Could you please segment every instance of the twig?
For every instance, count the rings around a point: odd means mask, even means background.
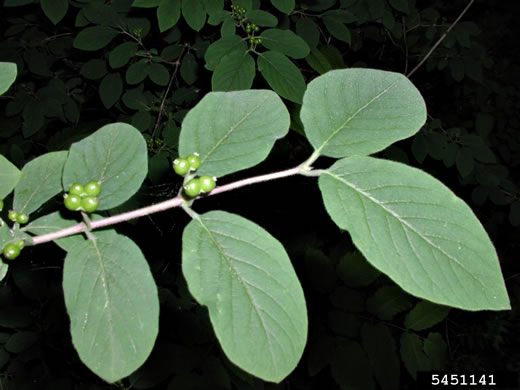
[[[405,17],[403,15],[402,18],[403,34],[403,38],[405,49],[405,63],[404,74],[407,74],[409,62],[409,54],[407,40],[406,21]]]
[[[448,28],[439,39],[432,47],[425,56],[406,76],[411,77],[425,62],[431,55],[441,42],[445,39],[448,34],[453,28],[460,20],[469,9],[475,0],[470,0],[467,5],[460,14],[455,20]]]

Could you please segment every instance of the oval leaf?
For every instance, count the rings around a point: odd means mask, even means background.
[[[354,243],[371,264],[386,274],[408,292],[433,302],[469,310],[480,310],[484,309],[501,310],[510,308],[509,300],[495,250],[486,232],[469,207],[439,181],[422,171],[399,163],[367,157],[350,157],[338,161],[320,177],[319,184],[328,213],[339,227],[349,231]]]
[[[99,87],[99,91],[100,97],[104,105],[107,109],[111,107],[120,99],[123,89],[123,84],[122,79],[119,73],[111,73],[102,79]]]
[[[419,92],[409,80],[401,74],[371,69],[345,69],[331,71],[311,81],[304,96],[301,117],[308,139],[318,153],[332,157],[344,157],[350,155],[365,155],[377,152],[397,141],[409,137],[417,132],[426,121],[426,106]]]
[[[182,12],[183,16],[187,23],[192,29],[196,31],[200,31],[204,25],[206,20],[206,12],[202,1],[184,0],[182,2]]]
[[[288,14],[289,14],[294,10],[295,6],[295,0],[271,0],[272,5],[282,12]]]
[[[66,15],[68,8],[69,4],[69,0],[41,0],[40,3],[42,9],[45,14],[51,21],[55,25]]]
[[[100,204],[98,210],[108,210],[125,202],[138,190],[146,176],[148,167],[146,142],[139,131],[126,123],[115,123],[104,126],[88,137],[72,145],[65,166],[63,174],[63,189],[68,190],[71,184],[76,183],[84,184],[92,180],[100,182],[102,186],[102,192],[99,198]]]
[[[87,51],[93,51],[101,49],[108,45],[112,40],[118,33],[118,31],[110,27],[106,26],[92,26],[84,29],[77,35],[73,42],[74,49],[75,48]]]
[[[303,292],[289,258],[282,245],[261,227],[239,216],[220,211],[213,211],[195,218],[185,229],[183,235],[182,269],[191,293],[200,304],[207,306],[215,333],[227,357],[242,369],[264,380],[279,382],[294,369],[302,355],[307,335],[307,322],[306,307]]]
[[[14,63],[0,62],[0,95],[5,93],[14,82],[17,76],[17,65]]]
[[[207,94],[186,116],[183,122],[179,142],[179,155],[186,156],[195,152],[200,153],[201,165],[197,172],[200,175],[210,174],[219,177],[251,167],[263,161],[269,153],[277,139],[285,136],[288,132],[290,121],[289,113],[279,97],[273,92],[269,90],[250,90],[230,92],[212,92]]]
[[[276,93],[285,98],[294,102],[301,104],[306,87],[305,81],[299,69],[285,56],[279,52],[269,51],[261,54],[258,58],[258,68],[267,82]]]
[[[305,41],[293,32],[289,30],[273,29],[267,29],[261,33],[262,44],[269,49],[275,51],[279,52],[295,59],[305,58],[310,53],[310,49]]]
[[[2,155],[0,155],[0,199],[4,199],[15,187],[19,181],[21,177],[21,171],[14,165]]]
[[[226,36],[212,43],[208,48],[205,53],[204,58],[206,62],[205,68],[209,70],[215,70],[215,69],[225,55],[230,53],[236,50],[245,53],[247,50],[247,43],[238,36],[233,34],[233,35]]]
[[[32,160],[23,167],[21,178],[15,189],[13,208],[17,213],[24,213],[29,214],[37,209],[45,202],[62,191],[61,178],[65,162],[67,158],[67,151],[53,152],[44,154]]]
[[[450,307],[435,304],[428,301],[422,301],[417,304],[407,315],[404,322],[406,328],[418,331],[430,328],[444,320],[450,311]]]
[[[181,0],[169,0],[165,1],[161,1],[159,6],[157,9],[157,15],[160,32],[163,32],[173,27],[178,21],[180,17],[181,11]]]
[[[71,323],[71,333],[74,346],[84,364],[100,377],[109,382],[114,382],[130,374],[142,365],[152,350],[158,331],[159,307],[157,289],[147,262],[137,245],[128,238],[111,232],[96,233],[96,239],[86,241],[75,246],[70,250],[65,259],[63,274],[63,285],[65,302]]]
[[[212,80],[212,89],[215,91],[228,91],[249,89],[251,86],[256,73],[254,60],[251,55],[242,51],[234,51],[223,57],[213,73]]]

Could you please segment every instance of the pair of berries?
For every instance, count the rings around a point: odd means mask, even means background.
[[[178,175],[183,176],[190,171],[196,171],[200,166],[201,162],[198,153],[194,153],[184,158],[176,158],[173,162],[173,169]]]
[[[94,212],[99,207],[99,199],[97,198],[101,192],[101,185],[96,181],[90,181],[84,186],[78,183],[75,183],[70,186],[69,191],[64,198],[64,203],[66,208],[72,211],[84,211],[88,213]]]
[[[193,198],[197,196],[202,193],[209,193],[215,188],[216,184],[216,178],[206,175],[200,177],[192,179],[187,182],[184,187],[184,192],[187,197]]]
[[[253,23],[248,23],[246,26],[246,31],[247,33],[251,33],[252,31],[257,32],[261,29],[255,24]]]
[[[24,247],[24,242],[25,241],[21,240],[14,244],[12,243],[6,244],[4,248],[3,249],[3,255],[6,260],[13,260],[17,258],[19,256],[20,252]]]
[[[11,210],[8,214],[8,219],[14,222],[18,222],[20,224],[25,224],[29,222],[29,216],[25,213],[18,213],[13,210]]]

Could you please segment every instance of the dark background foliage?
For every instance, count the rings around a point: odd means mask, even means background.
[[[222,353],[212,333],[206,311],[191,299],[180,271],[181,231],[190,218],[178,209],[116,227],[139,243],[153,271],[161,296],[160,333],[153,354],[143,368],[117,385],[106,385],[82,365],[71,343],[61,287],[63,252],[51,244],[27,250],[0,286],[0,389],[101,389],[114,387],[144,389],[279,389],[346,388],[356,346],[363,345],[363,326],[383,325],[395,342],[399,388],[414,388],[408,356],[398,347],[404,333],[416,335],[421,343],[434,333],[439,335],[445,350],[428,355],[438,368],[477,370],[520,370],[517,254],[520,249],[520,207],[519,178],[520,152],[518,25],[519,3],[479,0],[473,6],[411,78],[426,100],[429,116],[427,123],[415,137],[398,143],[381,153],[381,157],[402,161],[425,170],[446,184],[472,207],[495,243],[512,302],[513,311],[475,313],[452,310],[444,320],[423,331],[407,330],[402,321],[417,299],[398,292],[380,309],[373,309],[378,292],[397,288],[384,276],[363,284],[353,282],[352,266],[358,257],[346,232],[341,232],[326,215],[317,186],[300,177],[252,186],[195,203],[197,213],[220,208],[252,219],[279,239],[286,247],[304,287],[309,313],[310,333],[306,351],[297,370],[279,385],[264,383],[234,368]],[[149,140],[149,176],[140,192],[115,212],[136,208],[177,195],[181,182],[170,170],[171,160],[177,157],[177,140],[183,116],[211,89],[270,88],[283,96],[293,116],[290,135],[277,143],[267,161],[248,171],[223,178],[222,182],[296,166],[312,153],[298,120],[301,85],[332,68],[368,67],[406,73],[414,68],[462,11],[467,2],[395,0],[296,0],[294,7],[283,8],[292,1],[237,1],[260,27],[260,38],[271,28],[294,32],[287,50],[265,42],[254,46],[249,64],[238,63],[232,51],[249,47],[249,40],[222,48],[218,42],[234,34],[243,39],[249,34],[231,14],[231,1],[184,1],[177,21],[174,12],[148,8],[132,8],[132,0],[92,1],[58,1],[6,0],[0,14],[0,61],[17,62],[19,73],[16,83],[0,100],[0,152],[19,167],[42,153],[65,149],[108,122],[130,122]],[[261,60],[268,50],[281,61],[269,74]],[[359,388],[375,386],[376,381],[360,374]],[[44,214],[61,206],[59,198],[36,213]],[[395,384],[385,382],[377,377],[380,388],[394,388]],[[316,165],[326,167],[331,162],[321,158]],[[366,369],[357,359],[356,372]]]

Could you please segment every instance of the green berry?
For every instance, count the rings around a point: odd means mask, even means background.
[[[84,192],[84,188],[82,184],[77,183],[73,183],[70,187],[69,190],[69,194],[81,196]]]
[[[192,153],[194,154],[190,154],[187,158],[188,164],[189,162],[190,170],[196,171],[200,166],[200,159],[198,153]]]
[[[29,222],[29,216],[25,213],[20,213],[22,214],[18,214],[16,219],[19,224],[25,224]]]
[[[13,260],[18,257],[20,253],[20,249],[17,245],[10,243],[5,246],[3,250],[3,254],[6,260]]]
[[[101,190],[101,185],[96,181],[91,181],[86,184],[84,189],[85,193],[89,196],[96,197],[100,195],[102,188]]]
[[[208,193],[212,191],[215,188],[216,184],[216,178],[214,177],[209,176],[205,175],[206,176],[201,176],[199,179],[201,192]]]
[[[92,213],[93,212],[97,209],[99,205],[99,200],[96,198],[91,196],[87,196],[81,199],[81,205],[84,211],[88,213]]]
[[[20,240],[15,243],[15,244],[20,250],[24,248],[25,244],[23,240]]]
[[[8,215],[8,219],[14,222],[16,222],[17,221],[18,213],[17,214],[14,210],[10,210],[12,211],[9,211]]]
[[[188,181],[184,187],[184,192],[187,196],[192,198],[198,196],[200,192],[201,188],[199,179],[193,179],[189,181]]]
[[[81,198],[79,195],[73,194],[67,194],[64,199],[64,203],[65,207],[69,210],[74,211],[78,210],[81,206]]]
[[[174,170],[177,174],[182,176],[186,174],[190,169],[190,165],[188,161],[186,159],[182,158],[178,158],[173,161],[173,166]]]
[[[4,201],[0,199],[0,211],[2,211],[4,206]]]
[[[255,25],[252,26],[254,27],[252,27],[255,32],[258,32],[260,30],[259,26]]]

